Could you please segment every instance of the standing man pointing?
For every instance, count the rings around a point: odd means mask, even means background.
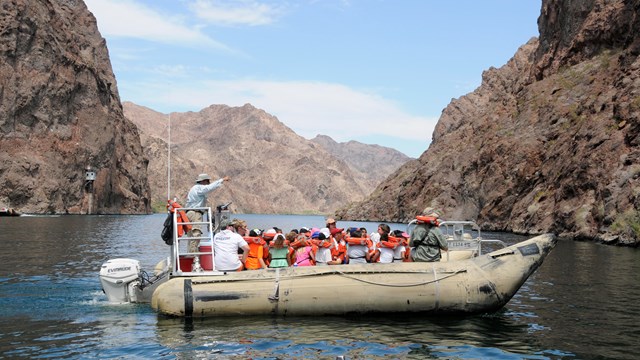
[[[199,174],[196,180],[196,184],[189,191],[185,207],[189,208],[206,207],[207,205],[207,195],[211,192],[218,188],[226,181],[231,179],[227,176],[217,180],[212,183],[211,178],[207,173]],[[187,212],[187,216],[190,222],[202,222],[204,210],[191,210]],[[188,237],[200,237],[203,233],[200,225],[194,225]],[[189,240],[188,252],[198,252],[199,240]]]

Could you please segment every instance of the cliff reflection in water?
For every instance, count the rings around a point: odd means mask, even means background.
[[[177,358],[209,357],[331,358],[338,355],[353,358],[571,358],[634,358],[640,316],[631,308],[640,297],[640,285],[637,280],[640,264],[640,250],[612,247],[591,243],[560,241],[545,261],[502,311],[489,315],[435,318],[413,315],[367,315],[358,317],[272,318],[233,318],[186,321],[158,316],[148,305],[109,305],[99,286],[98,274],[100,267],[107,259],[126,257],[139,259],[145,269],[150,270],[156,262],[168,255],[168,248],[159,237],[163,214],[148,216],[75,216],[10,218],[1,222],[0,241],[6,245],[0,255],[0,308],[4,309],[0,322],[0,357],[15,358],[53,357],[76,358],[98,357]],[[236,215],[247,220],[252,227],[278,226],[284,228],[321,225],[323,217],[314,216]],[[484,235],[511,243],[522,241],[526,237],[500,233]],[[377,223],[344,223],[340,226],[364,225],[374,231]],[[340,298],[340,289],[335,289],[335,297]]]

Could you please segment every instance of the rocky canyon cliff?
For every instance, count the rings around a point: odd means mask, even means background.
[[[500,68],[491,68],[483,73],[481,86],[473,92],[453,101],[444,109],[434,133],[431,145],[419,159],[409,162],[380,185],[366,201],[341,209],[337,215],[346,219],[404,222],[410,220],[426,206],[440,207],[449,219],[476,220],[484,229],[522,233],[554,232],[566,238],[598,240],[616,244],[638,245],[640,235],[640,1],[606,0],[567,1],[559,0],[543,0],[538,24],[540,36],[523,45],[509,62]]]
[[[147,166],[136,127],[124,117],[105,41],[99,34],[94,17],[81,0],[57,1],[3,0],[0,5],[0,149],[0,204],[28,213],[144,213],[150,212],[149,186],[147,180]],[[89,165],[96,173],[90,190],[85,181],[85,169]],[[92,195],[88,203],[88,192]]]

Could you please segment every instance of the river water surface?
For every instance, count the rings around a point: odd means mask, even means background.
[[[458,317],[393,316],[281,318],[266,317],[195,320],[191,322],[157,315],[149,305],[110,305],[101,290],[98,276],[101,264],[109,259],[123,257],[139,259],[146,270],[151,270],[157,261],[168,255],[168,248],[159,237],[164,215],[144,216],[77,216],[0,218],[0,314],[0,358],[155,359],[227,358],[256,359],[356,358],[529,359],[637,359],[640,317],[637,309],[640,298],[640,250],[569,241],[561,241],[505,308],[493,314]],[[277,225],[286,230],[303,226],[321,226],[324,218],[315,216],[237,215],[259,229]],[[500,239],[510,244],[524,240],[522,236],[490,232],[483,237]],[[372,232],[378,224],[339,222],[340,227],[365,225]],[[391,224],[393,229],[405,229],[402,224]]]

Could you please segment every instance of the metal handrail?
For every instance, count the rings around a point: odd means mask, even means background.
[[[171,265],[172,272],[178,275],[189,274],[189,275],[200,274],[204,272],[200,266],[200,255],[211,255],[212,264],[214,264],[213,243],[213,228],[211,220],[212,218],[212,212],[210,207],[199,207],[189,208],[183,207],[178,210],[186,212],[191,211],[205,211],[207,221],[195,222],[185,222],[181,224],[190,225],[206,225],[208,229],[201,234],[204,236],[188,236],[184,235],[180,237],[178,235],[178,223],[177,210],[173,214],[173,232],[174,240],[171,249]],[[193,240],[197,240],[201,241],[206,240],[211,243],[211,251],[207,252],[203,252],[199,251],[195,252],[180,252],[180,246],[181,242],[187,241],[187,242]],[[183,271],[180,267],[179,259],[186,256],[193,256],[196,269],[191,269],[197,271]],[[215,271],[215,264],[213,266],[213,267]]]
[[[499,240],[491,239],[483,239],[480,227],[473,221],[442,221],[438,227],[446,229],[443,233],[447,239],[447,242],[463,242],[471,244],[472,246],[461,248],[451,248],[446,252],[447,260],[449,260],[449,251],[475,251],[479,257],[482,253],[482,244],[495,243],[501,245],[503,248],[508,246],[505,243]],[[417,221],[414,219],[407,224],[407,233],[411,234],[413,226],[417,225]],[[471,237],[471,232],[476,232],[477,236],[465,239],[464,234],[469,234]],[[468,228],[468,232],[464,230]]]

